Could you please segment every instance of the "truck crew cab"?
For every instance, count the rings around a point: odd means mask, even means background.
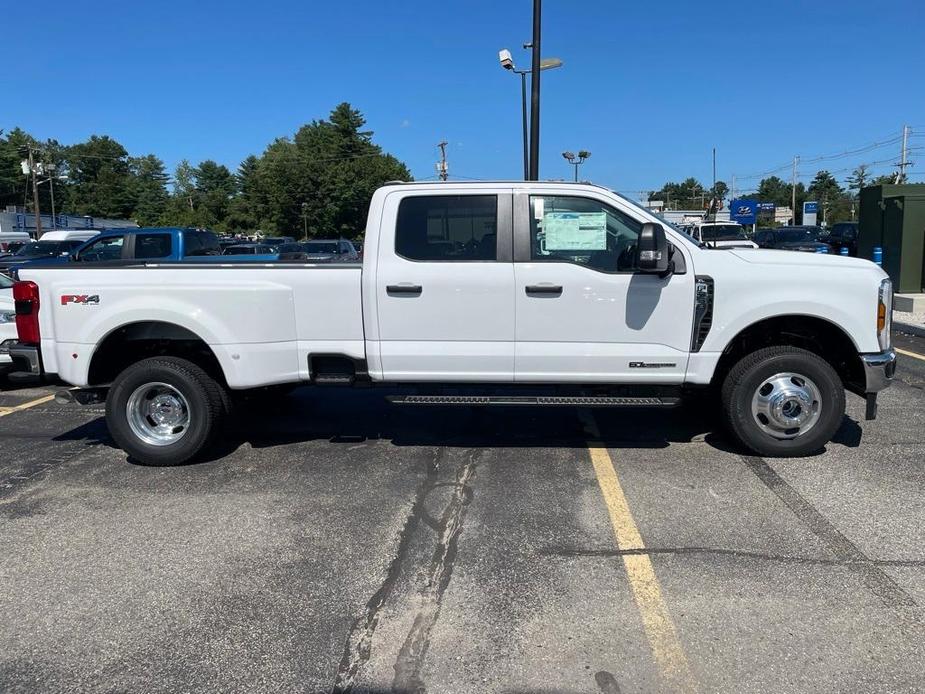
[[[369,209],[363,264],[257,263],[229,267],[195,263],[78,264],[23,269],[15,289],[19,343],[9,351],[23,370],[51,374],[106,397],[107,421],[115,441],[141,464],[177,464],[197,455],[214,439],[230,409],[229,391],[287,384],[415,383],[415,393],[394,399],[413,404],[486,404],[672,407],[689,391],[711,387],[718,392],[726,425],[744,448],[764,456],[795,456],[819,450],[843,421],[846,389],[867,398],[867,417],[875,417],[877,393],[889,384],[896,362],[890,343],[891,285],[883,270],[860,259],[769,250],[705,248],[630,201],[600,186],[555,182],[389,183],[374,194]],[[447,384],[472,394],[445,396]]]

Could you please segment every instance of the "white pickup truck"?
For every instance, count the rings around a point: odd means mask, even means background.
[[[9,350],[20,371],[55,375],[74,386],[77,401],[106,398],[107,422],[114,440],[140,464],[177,464],[199,454],[215,438],[232,405],[231,391],[282,385],[415,384],[392,400],[417,405],[676,406],[688,392],[711,390],[731,432],[744,448],[768,457],[802,455],[821,449],[843,421],[846,389],[867,398],[867,418],[876,416],[876,394],[891,381],[896,363],[890,340],[892,287],[884,272],[871,262],[852,258],[767,250],[705,248],[630,201],[603,188],[586,184],[517,182],[389,183],[370,200],[363,265],[292,263],[234,265],[177,263],[77,264],[22,269],[15,291],[19,342]]]

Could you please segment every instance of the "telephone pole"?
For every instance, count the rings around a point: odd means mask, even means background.
[[[796,190],[797,168],[799,161],[799,156],[794,156],[793,160],[792,177],[791,185],[792,189],[792,224],[796,225]]]
[[[436,145],[439,147],[441,154],[441,159],[436,166],[438,175],[441,181],[446,181],[448,178],[448,167],[446,157],[446,147],[448,143],[445,139]]]
[[[908,138],[910,127],[904,124],[903,129],[902,142],[901,159],[898,165],[899,169],[896,181],[897,184],[906,182],[906,167],[912,164],[907,160],[908,150]]]
[[[29,170],[32,176],[33,201],[36,230],[36,238],[40,239],[42,235],[42,228],[38,188],[38,180],[37,173],[34,161],[34,153],[31,145],[28,145],[28,156]]]

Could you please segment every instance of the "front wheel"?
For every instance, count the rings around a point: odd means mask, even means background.
[[[106,405],[106,419],[111,434],[118,445],[135,461],[144,465],[177,465],[187,461],[206,449],[219,430],[227,405],[222,386],[197,365],[184,359],[172,357],[154,357],[133,364],[117,376],[110,390]]]
[[[778,346],[759,350],[746,356],[733,366],[722,385],[722,400],[725,419],[730,431],[741,444],[758,455],[773,457],[789,457],[806,455],[820,450],[832,437],[841,424],[845,410],[845,393],[840,378],[830,364],[811,352],[794,347]]]

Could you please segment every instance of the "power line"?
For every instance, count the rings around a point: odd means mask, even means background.
[[[836,153],[808,158],[801,158],[801,163],[808,164],[816,163],[823,161],[834,160],[861,154],[891,145],[899,143],[902,139],[903,135],[895,135],[886,139],[876,141],[860,147]],[[756,174],[742,175],[736,175],[737,180],[751,180],[761,178],[781,172],[791,167],[791,161],[770,170]]]

